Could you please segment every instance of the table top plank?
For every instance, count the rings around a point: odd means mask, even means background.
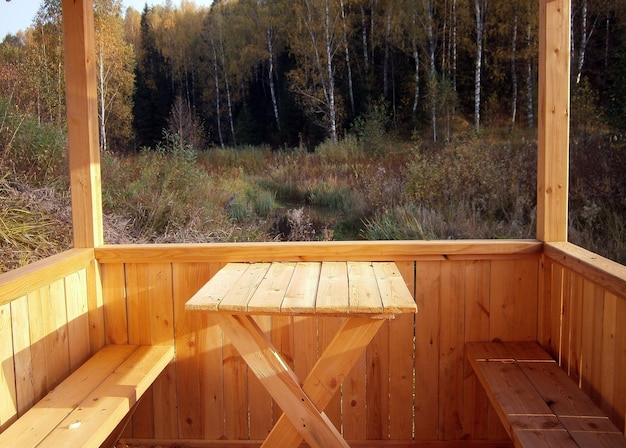
[[[310,262],[301,262],[297,264],[290,283],[288,287],[281,307],[281,311],[294,314],[310,312],[311,310],[315,310],[315,301],[317,294],[317,285],[319,284],[321,267],[320,263]]]
[[[414,301],[407,301],[406,295],[407,289],[406,283],[395,263],[391,262],[373,263],[373,268],[378,284],[385,314],[397,314],[415,312],[415,305]]]
[[[220,303],[226,295],[237,283],[249,266],[243,263],[229,263],[217,272],[210,281],[204,284],[200,289],[185,305],[186,309],[191,310],[195,309],[209,311],[217,311]]]
[[[347,264],[344,262],[324,262],[322,264],[316,302],[316,312],[322,314],[331,314],[344,313],[349,309],[348,292],[348,277]]]
[[[348,274],[350,290],[350,314],[383,314],[383,306],[377,280],[374,274],[373,267],[371,262],[348,262]]]
[[[186,310],[201,310],[234,314],[351,316],[389,318],[402,313],[415,313],[417,309],[414,299],[394,262],[345,262],[290,262],[256,263],[229,263],[202,287],[186,304]]]
[[[227,293],[218,305],[218,310],[226,312],[243,312],[247,311],[248,302],[252,297],[261,283],[271,265],[270,263],[253,263],[247,265],[247,268],[240,278]]]
[[[262,314],[274,312],[281,307],[287,290],[292,279],[296,266],[296,262],[285,262],[281,263],[272,263],[260,284],[248,303],[247,310],[251,313],[257,313]]]

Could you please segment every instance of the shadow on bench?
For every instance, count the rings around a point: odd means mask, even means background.
[[[107,345],[100,350],[10,426],[0,436],[0,446],[13,446],[22,448],[35,447],[99,447],[111,434],[174,357],[174,347],[168,346]]]
[[[466,355],[500,419],[516,447],[626,447],[626,439],[620,431],[542,348],[535,342],[473,342],[466,345]]]

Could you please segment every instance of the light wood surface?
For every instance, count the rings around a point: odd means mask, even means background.
[[[0,446],[39,447],[77,446],[86,447],[98,447],[109,435],[166,366],[173,360],[174,352],[173,347],[162,346],[142,347],[127,345],[112,345],[104,347],[61,383],[0,435]]]
[[[299,315],[363,316],[386,318],[393,318],[396,314],[415,313],[417,309],[415,302],[394,262],[304,262],[274,263],[229,263],[198,291],[186,304],[185,309],[235,314],[240,313],[266,315],[286,314]]]
[[[535,342],[473,342],[466,345],[468,359],[516,447],[584,447],[597,446],[626,448],[626,438],[610,420],[572,380],[556,361]]]
[[[357,362],[362,361],[368,345],[385,322],[383,318],[394,318],[396,314],[414,314],[417,310],[414,299],[396,264],[392,262],[317,262],[228,263],[185,304],[186,311],[204,311],[218,325],[284,413],[264,442],[263,447],[297,447],[304,437],[311,447],[348,447],[342,435],[323,411]],[[313,323],[307,316],[323,316],[331,319],[341,316],[348,317],[312,368],[298,369],[304,374],[310,370],[302,387],[299,378],[251,314],[267,316],[292,316],[306,326]],[[359,425],[365,422],[365,401],[350,399],[351,389],[345,388],[342,401],[350,401],[352,412],[344,412],[343,434],[349,434],[351,429],[348,418],[352,413]],[[365,384],[356,388],[365,395]],[[303,335],[298,341],[307,341],[307,335]],[[308,333],[317,333],[314,325]],[[366,433],[359,427],[354,433]],[[360,383],[349,381],[352,386]]]

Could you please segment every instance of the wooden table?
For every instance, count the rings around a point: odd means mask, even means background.
[[[416,304],[394,262],[276,262],[272,263],[228,263],[185,304],[186,310],[209,312],[254,373],[284,412],[264,442],[263,447],[297,447],[304,438],[311,447],[347,447],[348,445],[326,415],[322,412],[386,319],[392,319],[396,314],[417,312]],[[254,320],[252,315],[339,316],[346,318],[335,336],[308,375],[302,386],[300,381]]]

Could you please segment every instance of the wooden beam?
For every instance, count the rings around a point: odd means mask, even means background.
[[[540,0],[539,85],[539,135],[537,193],[537,239],[547,242],[567,241],[568,201],[569,135],[570,85],[570,32],[571,0]]]
[[[72,204],[74,248],[93,248],[103,244],[102,207],[97,102],[96,67],[95,54],[93,7],[91,1],[83,0],[63,0],[64,53],[65,59],[68,142]]]

